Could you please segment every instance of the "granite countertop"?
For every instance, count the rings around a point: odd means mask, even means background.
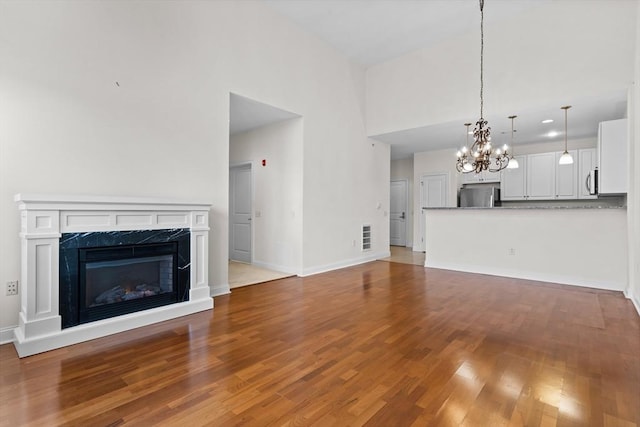
[[[422,207],[423,210],[520,210],[531,209],[538,210],[561,209],[569,209],[573,210],[580,209],[626,209],[626,206],[502,206],[498,207]]]

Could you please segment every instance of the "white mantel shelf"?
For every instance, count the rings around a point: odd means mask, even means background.
[[[17,194],[14,198],[21,213],[22,266],[21,273],[22,292],[19,325],[14,331],[14,344],[20,357],[26,356],[136,328],[213,308],[213,300],[210,296],[208,281],[208,219],[210,203],[170,199],[79,195],[33,194]],[[63,233],[174,229],[181,228],[190,230],[190,277],[189,300],[173,304],[62,329],[59,311],[59,243]]]
[[[121,210],[125,209],[136,210],[177,210],[181,211],[202,210],[209,210],[211,204],[201,201],[196,202],[176,199],[137,197],[96,196],[90,195],[62,195],[21,193],[14,196],[14,200],[18,203],[19,209],[41,210],[48,209],[69,209],[104,210],[108,209]]]

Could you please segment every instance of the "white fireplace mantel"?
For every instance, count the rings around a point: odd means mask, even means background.
[[[153,198],[139,198],[102,196],[18,194],[14,198],[21,213],[21,310],[19,316],[19,326],[14,329],[14,344],[20,358],[34,354],[213,308],[213,300],[210,296],[208,281],[208,217],[210,204]],[[190,230],[190,279],[189,300],[169,305],[62,329],[59,311],[59,242],[63,233],[174,229],[185,228]]]

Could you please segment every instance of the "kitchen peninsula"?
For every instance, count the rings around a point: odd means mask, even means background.
[[[605,289],[623,291],[627,285],[627,216],[625,207],[544,207],[460,208],[424,208],[426,261],[425,267],[437,268]]]

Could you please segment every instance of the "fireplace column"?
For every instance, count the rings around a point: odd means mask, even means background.
[[[206,298],[210,298],[210,290],[208,280],[208,235],[210,229],[208,225],[208,212],[197,212],[191,212],[191,239],[190,246],[191,258],[190,281],[191,285],[190,290],[190,300],[196,300]]]
[[[22,259],[28,261],[22,263],[22,271],[21,308],[18,327],[16,333],[25,334],[20,338],[52,334],[61,331],[61,318],[59,314],[59,241],[61,234],[59,228],[59,211],[55,210],[21,211],[21,251]]]

